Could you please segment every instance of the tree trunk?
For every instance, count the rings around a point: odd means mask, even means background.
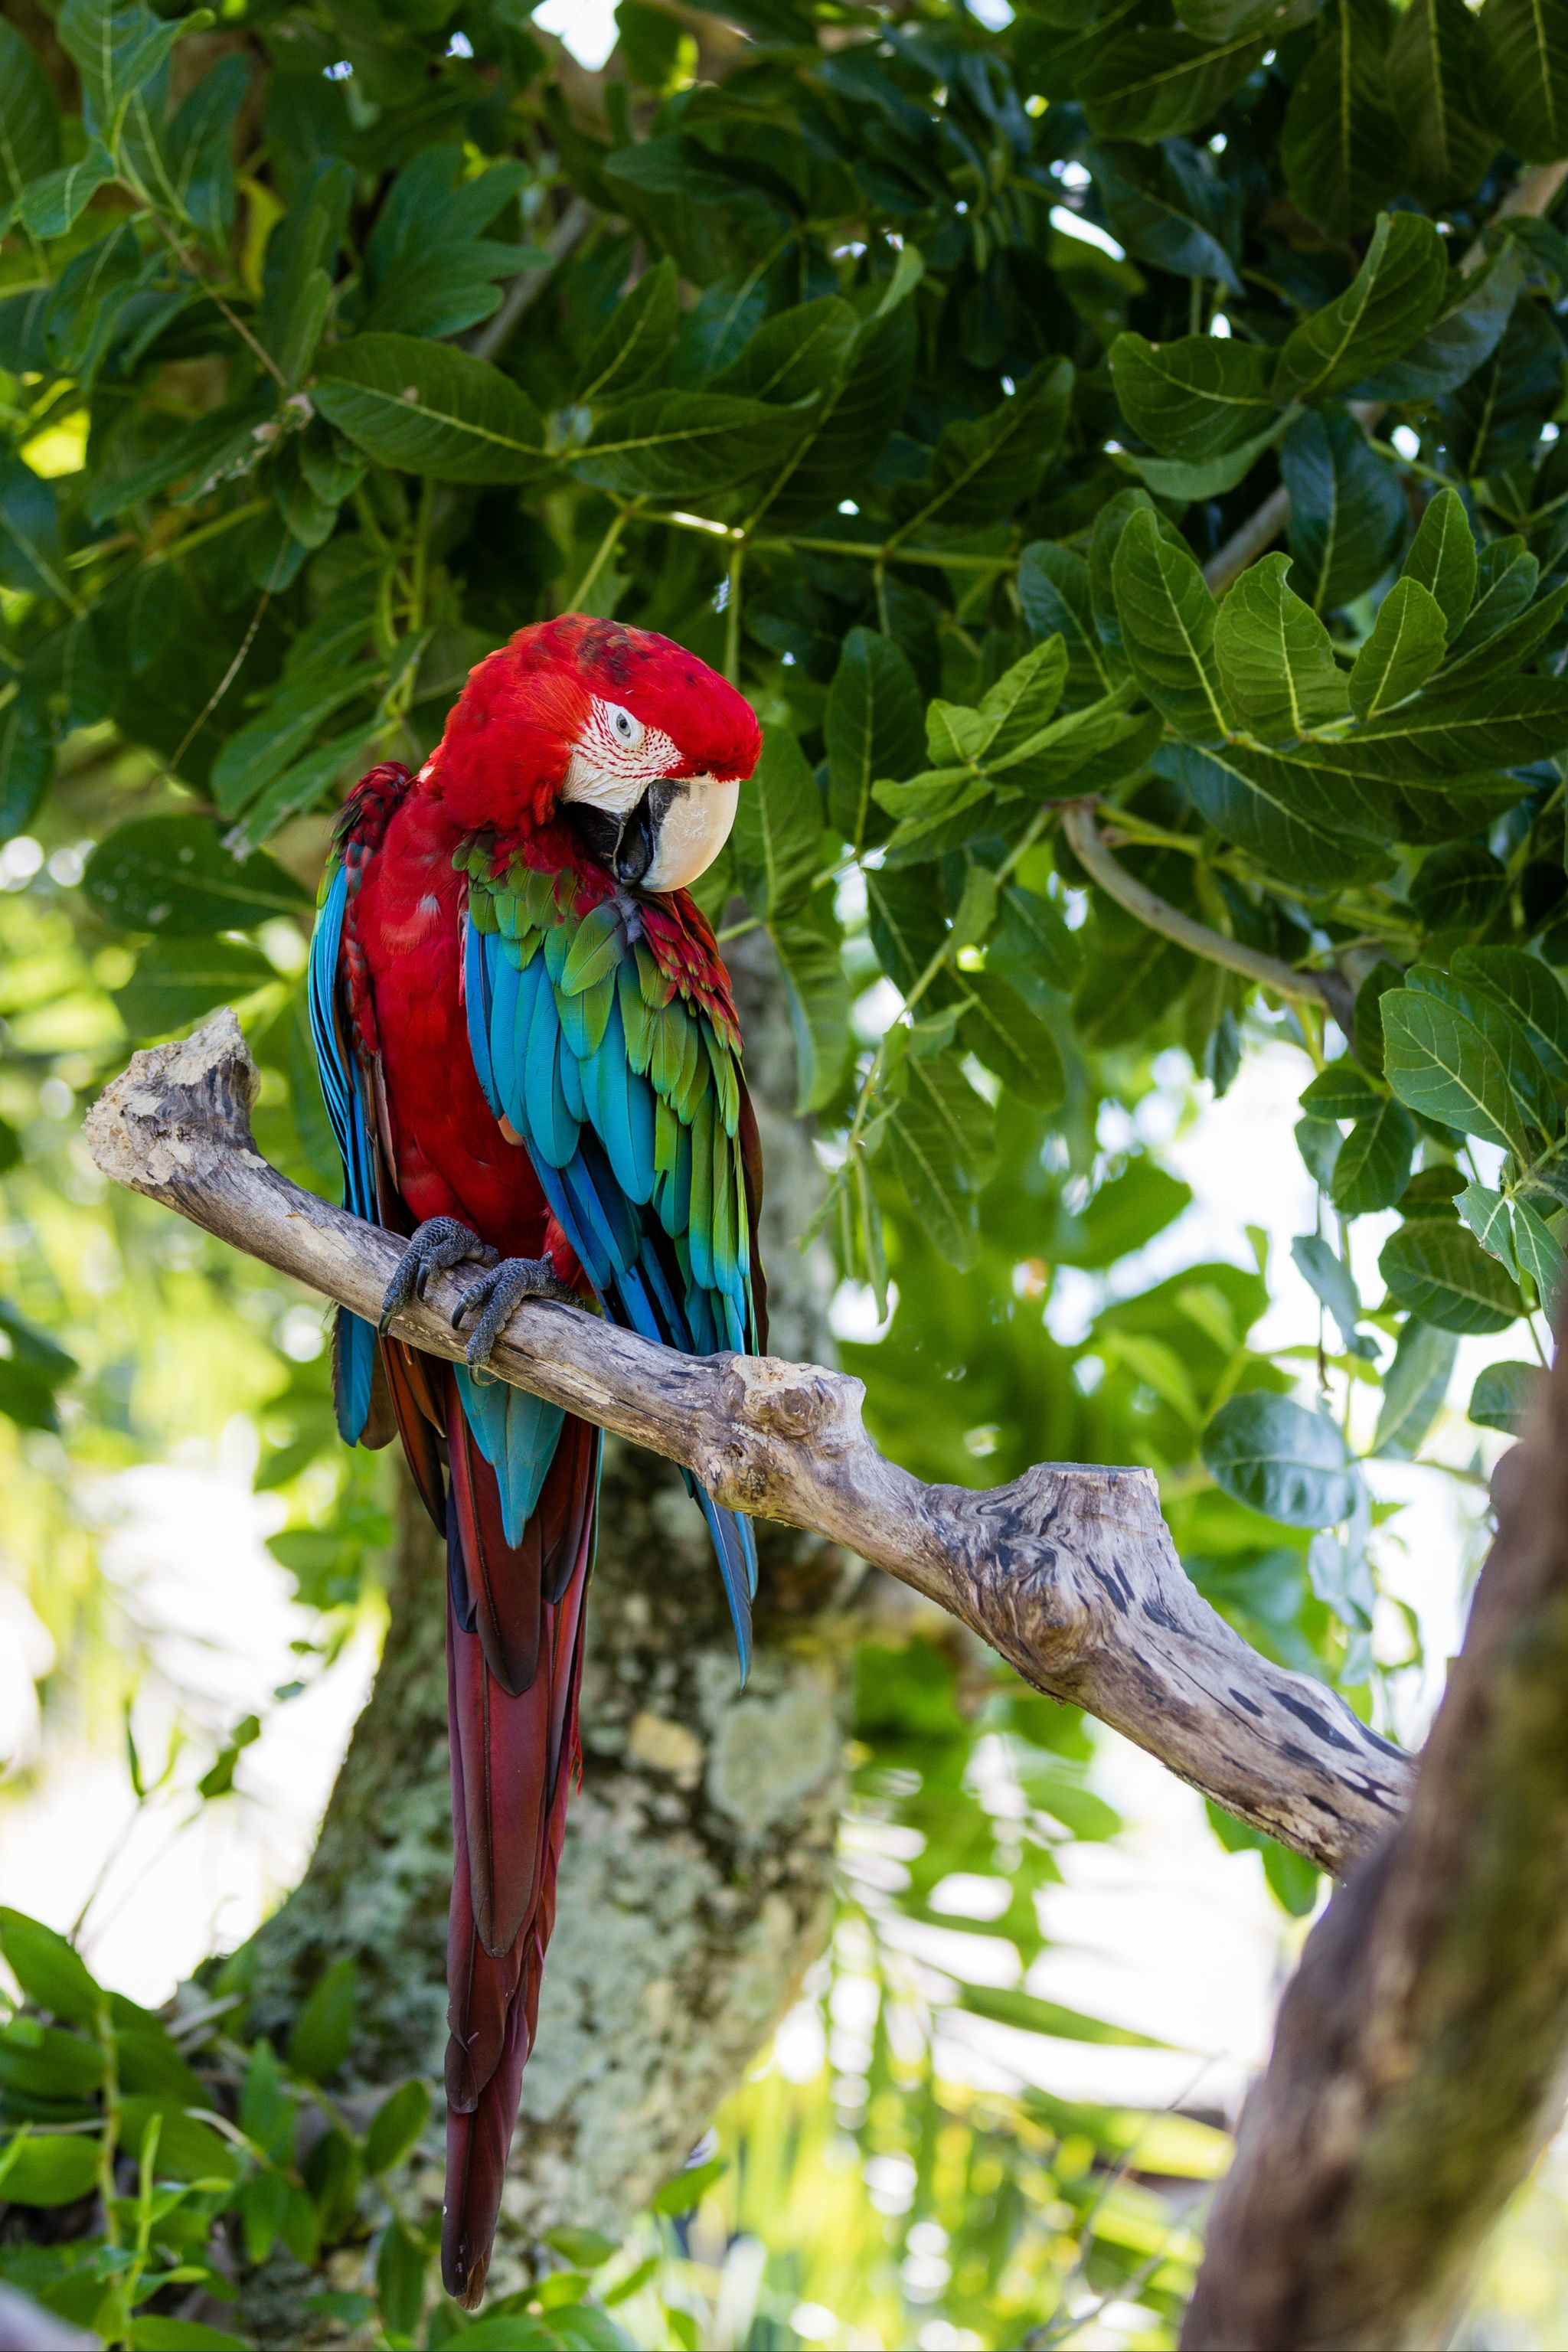
[[[506,2293],[531,2239],[561,2220],[616,2231],[681,2162],[784,2009],[826,1937],[846,1728],[850,1627],[837,1604],[846,1580],[842,1555],[817,1537],[760,1522],[756,1656],[748,1689],[740,1691],[732,1632],[704,1524],[671,1464],[608,1436],[582,1703],[584,1781],[571,1806],[557,1917],[490,2280]],[[450,1862],[442,1549],[404,1478],[385,1650],[301,1885],[256,1937],[252,2030],[280,2037],[322,1968],[347,1953],[357,1961],[363,1995],[353,2066],[367,2085],[417,2073],[439,2082],[446,2032],[445,1941]],[[830,1348],[825,1311],[829,1266],[796,1245],[816,1200],[816,1160],[793,1108],[794,1052],[765,940],[752,933],[732,962],[768,1173],[763,1232],[776,1348],[818,1361]],[[285,2257],[274,2257],[247,2292],[242,2323],[263,2345],[301,2341],[300,2295],[320,2284]],[[422,2199],[439,2202],[440,2173],[433,2165],[416,2182]]]

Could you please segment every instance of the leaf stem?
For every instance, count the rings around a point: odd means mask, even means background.
[[[565,607],[569,612],[580,610],[594,586],[601,572],[615,551],[626,526],[638,509],[635,505],[621,508],[614,517],[586,570],[575,587]]]
[[[729,683],[738,687],[740,680],[741,610],[743,567],[747,543],[742,536],[732,543],[728,576],[729,591],[725,610],[726,628],[724,675]]]

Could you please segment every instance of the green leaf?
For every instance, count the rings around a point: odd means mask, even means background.
[[[765,727],[763,752],[752,778],[742,790],[731,841],[738,885],[754,913],[776,922],[800,908],[820,860],[825,824],[815,780],[794,734],[784,726]]]
[[[545,2233],[545,2242],[579,2270],[590,2273],[610,2261],[620,2249],[618,2242],[589,2229],[563,2225]]]
[[[803,1117],[829,1102],[841,1082],[850,1041],[850,992],[837,949],[807,917],[770,926],[770,932],[779,961],[795,1042],[796,1078],[795,1115]]]
[[[1242,572],[1220,604],[1215,625],[1214,652],[1224,693],[1242,727],[1270,743],[1308,735],[1348,715],[1348,685],[1335,660],[1331,639],[1320,617],[1285,584],[1291,559],[1274,553]]]
[[[1187,744],[1166,744],[1156,756],[1157,770],[1181,782],[1202,815],[1228,839],[1259,857],[1272,872],[1290,875],[1303,884],[1344,882],[1354,872],[1387,871],[1387,861],[1365,836],[1385,807],[1381,796],[1372,799],[1361,780],[1301,757],[1285,757],[1237,744],[1203,752]]]
[[[1478,564],[1478,598],[1465,624],[1453,640],[1452,652],[1456,662],[1472,656],[1510,626],[1529,608],[1540,580],[1540,563],[1517,534],[1488,545]]]
[[[1321,1528],[1349,1518],[1354,1507],[1358,1480],[1341,1433],[1331,1421],[1279,1395],[1255,1391],[1231,1397],[1215,1415],[1203,1434],[1200,1454],[1221,1490],[1266,1517],[1296,1527]]]
[[[914,1211],[939,1254],[962,1270],[973,1264],[978,1247],[976,1195],[992,1161],[991,1111],[966,1078],[956,1057],[944,1053],[931,1059],[908,1059],[905,1091],[887,1112],[887,1154]]]
[[[1530,1157],[1530,1117],[1545,1082],[1525,1037],[1505,1020],[1489,1022],[1484,998],[1472,1013],[1422,986],[1387,991],[1381,1001],[1386,1074],[1396,1096],[1418,1114]]]
[[[1396,24],[1386,55],[1388,92],[1406,143],[1410,185],[1433,208],[1474,191],[1495,152],[1496,139],[1475,117],[1487,106],[1487,85],[1476,20],[1463,0],[1413,0]]]
[[[333,266],[345,233],[354,189],[353,168],[342,155],[320,154],[301,175],[289,210],[268,243],[264,273],[264,297],[256,331],[290,387],[300,383],[321,338],[331,300]]]
[[[430,2097],[426,2084],[416,2077],[396,2087],[380,2105],[371,2121],[365,2138],[365,2169],[374,2177],[388,2173],[405,2159],[417,2142],[430,2112]]]
[[[1174,501],[1193,502],[1221,497],[1242,482],[1265,451],[1272,447],[1294,424],[1301,410],[1294,404],[1276,414],[1259,433],[1226,454],[1196,463],[1183,460],[1153,458],[1136,452],[1131,457],[1147,488],[1157,496]]]
[[[0,2150],[0,2192],[6,2201],[25,2207],[51,2208],[69,2204],[88,2194],[97,2177],[100,2149],[97,2135],[89,2137],[29,2137],[18,2143],[15,2138]]]
[[[948,936],[945,903],[937,877],[928,870],[889,872],[885,867],[867,874],[868,928],[882,970],[903,996],[908,995]],[[951,989],[946,995],[932,994],[931,1003],[950,1002]]]
[[[828,810],[831,824],[856,852],[877,842],[887,831],[871,796],[872,783],[883,780],[904,781],[921,766],[923,749],[921,698],[906,657],[890,639],[862,627],[849,632],[829,691],[823,725],[829,772]]]
[[[53,742],[47,705],[41,696],[23,688],[0,712],[0,840],[9,840],[24,831],[32,820],[47,789],[53,771]]]
[[[1473,600],[1478,570],[1475,542],[1462,500],[1454,489],[1443,488],[1428,501],[1400,575],[1428,589],[1440,609],[1450,638],[1462,627]]]
[[[1274,352],[1239,341],[1193,335],[1156,347],[1136,333],[1122,333],[1112,344],[1109,357],[1117,397],[1127,422],[1140,436],[1168,457],[1192,462],[1215,457],[1256,437],[1277,421],[1269,387],[1274,370]]]
[[[1159,531],[1152,515],[1142,510],[1130,517],[1117,544],[1111,578],[1125,651],[1141,688],[1160,711],[1184,734],[1200,741],[1219,740],[1231,730],[1231,715],[1225,701],[1215,657],[1215,605],[1194,558],[1184,545],[1173,546]]]
[[[45,323],[46,346],[59,373],[74,374],[86,384],[95,376],[116,333],[123,306],[147,273],[137,236],[127,223],[78,254],[62,274],[50,302]]]
[[[1355,1119],[1369,1115],[1381,1098],[1365,1076],[1348,1057],[1342,1057],[1324,1068],[1303,1090],[1300,1099],[1302,1110],[1314,1118],[1332,1120]]]
[[[109,474],[93,480],[85,499],[89,520],[95,522],[151,499],[179,483],[181,501],[193,501],[210,494],[220,483],[239,479],[256,467],[264,451],[265,436],[258,438],[258,429],[273,425],[274,397],[270,390],[226,406],[180,429],[152,457],[124,472]]]
[[[1356,1120],[1337,1158],[1330,1191],[1334,1206],[1343,1216],[1352,1217],[1388,1208],[1397,1201],[1408,1179],[1416,1139],[1414,1125],[1399,1101],[1379,1097],[1374,1107]]]
[[[1060,634],[1068,656],[1068,694],[1075,702],[1099,698],[1112,683],[1094,622],[1088,562],[1075,551],[1040,540],[1025,548],[1018,562],[1017,591],[1025,620],[1037,641]]]
[[[212,1801],[232,1794],[237,1763],[241,1753],[260,1736],[259,1717],[251,1713],[240,1719],[212,1765],[197,1782],[198,1792],[205,1800]],[[288,1536],[271,1539],[274,1546],[289,1542]]]
[[[1510,240],[1468,277],[1462,269],[1453,274],[1443,310],[1429,328],[1395,360],[1380,366],[1354,388],[1359,397],[1400,402],[1435,397],[1456,391],[1493,353],[1507,329],[1525,275],[1524,257],[1518,245]]]
[[[1289,546],[1311,590],[1313,608],[1323,613],[1350,602],[1374,584],[1394,556],[1407,523],[1408,510],[1397,471],[1373,449],[1356,421],[1341,406],[1303,415],[1283,438],[1279,470],[1290,496]]]
[[[600,415],[586,446],[572,458],[579,479],[625,497],[669,499],[715,492],[750,477],[775,459],[809,427],[816,404],[813,398],[787,407],[760,400],[706,393],[669,390],[641,394]]]
[[[1000,895],[1000,926],[987,950],[987,969],[999,971],[1037,1013],[1042,1009],[1042,992],[1070,995],[1081,971],[1081,951],[1076,938],[1051,900],[1015,885],[1005,887]]]
[[[1455,1204],[1461,1219],[1489,1255],[1498,1260],[1516,1281],[1519,1274],[1507,1202],[1500,1192],[1479,1182],[1470,1182],[1455,1196]]]
[[[1174,274],[1215,279],[1239,297],[1241,285],[1231,253],[1215,230],[1213,204],[1204,202],[1209,192],[1201,180],[1194,196],[1191,177],[1159,169],[1166,158],[1151,159],[1131,145],[1108,145],[1089,150],[1083,159],[1091,172],[1110,231],[1128,254]]]
[[[1290,333],[1279,355],[1272,391],[1276,399],[1319,400],[1353,384],[1408,350],[1436,318],[1447,294],[1447,266],[1444,243],[1432,223],[1417,214],[1382,214],[1363,263],[1351,285],[1337,300],[1306,319]]]
[[[376,2263],[376,2287],[384,2326],[391,2334],[409,2338],[419,2319],[424,2299],[427,2254],[395,2216],[384,2228]]]
[[[920,539],[936,529],[944,534],[973,532],[1010,513],[1027,500],[1063,439],[1070,411],[1075,371],[1066,359],[1044,362],[1010,395],[982,417],[948,425],[942,436],[923,481],[900,486],[896,497],[897,539]]]
[[[233,150],[233,123],[250,86],[250,69],[246,58],[233,55],[220,59],[184,98],[168,126],[164,141],[165,183],[172,194],[175,210],[216,247],[222,249],[233,229],[236,204]]]
[[[302,676],[285,679],[258,715],[230,737],[214,762],[210,781],[212,795],[222,814],[237,815],[300,757],[325,720],[342,707],[384,684],[384,672],[380,662],[349,666],[336,676],[323,675],[312,667]]]
[[[74,1948],[55,1931],[15,1908],[0,1907],[0,1948],[26,2000],[68,2024],[95,2028],[105,1996]]]
[[[905,266],[919,258],[918,249],[906,240],[899,268],[906,276],[903,294],[888,306],[900,283],[898,272],[879,310],[861,325],[847,369],[808,416],[805,438],[793,444],[787,473],[768,492],[764,509],[770,521],[786,530],[814,522],[839,500],[858,491],[906,407],[914,371],[917,342],[913,305],[903,298],[914,281]]]
[[[534,404],[515,383],[488,362],[454,348],[396,333],[364,333],[332,347],[318,358],[312,398],[319,412],[374,459],[399,469],[452,483],[520,483],[536,478],[552,463],[544,453],[544,427]]]
[[[1409,574],[1409,568],[1381,603],[1372,634],[1358,655],[1349,678],[1350,700],[1359,719],[1372,719],[1416,693],[1443,657],[1447,629],[1443,609],[1432,593]]]
[[[649,2210],[676,2218],[694,2210],[708,2191],[729,2168],[729,2159],[717,2156],[700,2165],[689,2168],[678,2173],[666,2182],[649,2201]]]
[[[34,182],[21,199],[19,210],[22,224],[35,238],[46,243],[67,235],[94,195],[117,177],[113,160],[101,141],[94,136],[81,157]]]
[[[1399,189],[1407,162],[1404,138],[1391,103],[1385,65],[1386,33],[1379,16],[1355,0],[1330,0],[1322,19],[1324,37],[1295,84],[1280,133],[1279,158],[1290,196],[1302,212],[1330,236],[1341,238],[1367,226],[1383,203]]]
[[[0,215],[27,185],[57,169],[60,159],[60,126],[49,80],[33,48],[12,24],[0,19]]]
[[[988,971],[963,974],[963,984],[974,1002],[962,1018],[959,1034],[964,1045],[1021,1100],[1041,1109],[1054,1109],[1064,1100],[1067,1078],[1059,1050],[1051,1032],[1004,978]]]
[[[1405,1324],[1384,1382],[1384,1399],[1371,1450],[1373,1455],[1398,1460],[1413,1460],[1443,1407],[1458,1349],[1456,1337],[1412,1316]]]
[[[1524,667],[1556,632],[1568,605],[1568,582],[1563,583],[1532,604],[1515,620],[1459,659],[1449,661],[1444,673],[1443,685],[1455,687],[1505,676]]]
[[[1192,1189],[1146,1154],[1131,1159],[1121,1175],[1101,1183],[1065,1238],[1054,1244],[1061,1262],[1092,1271],[1106,1267],[1143,1246],[1174,1222],[1192,1202]]]
[[[1460,947],[1453,955],[1450,967],[1454,980],[1471,993],[1479,992],[1499,1003],[1523,1031],[1542,1067],[1557,1078],[1568,1078],[1568,997],[1554,971],[1541,959],[1518,949],[1496,946],[1477,948]]]
[[[1499,474],[1528,461],[1563,393],[1563,347],[1552,316],[1542,303],[1522,299],[1515,304],[1505,331],[1489,357],[1438,404],[1436,421],[1444,441],[1446,467],[1460,478]]]
[[[1474,1383],[1468,1409],[1468,1418],[1474,1423],[1516,1437],[1523,1435],[1544,1374],[1539,1366],[1518,1361],[1503,1361],[1486,1366]]]
[[[133,820],[109,835],[91,854],[83,878],[83,891],[101,919],[118,932],[152,931],[167,937],[191,937],[213,931],[250,928],[279,915],[292,915],[310,903],[304,891],[291,877],[263,854],[254,854],[242,865],[227,853],[209,822],[195,816],[159,816]]]
[[[1516,1200],[1513,1204],[1513,1254],[1519,1269],[1531,1280],[1540,1306],[1554,1321],[1560,1306],[1564,1278],[1568,1274],[1568,1259],[1559,1240],[1538,1212],[1523,1200]]]
[[[1434,1218],[1403,1223],[1384,1245],[1379,1259],[1379,1268],[1394,1303],[1443,1330],[1462,1334],[1485,1334],[1504,1331],[1524,1311],[1519,1291],[1502,1266],[1484,1251],[1472,1232],[1458,1223]]]
[[[78,67],[81,85],[84,119],[89,131],[110,138],[131,97],[154,76],[184,32],[203,29],[213,21],[211,12],[201,9],[182,19],[163,20],[139,0],[67,0],[58,18],[58,39]]]
[[[272,779],[226,840],[237,854],[248,854],[293,816],[312,810],[338,780],[349,778],[364,768],[371,747],[384,734],[386,722],[376,717],[363,727],[316,747]]]
[[[638,390],[663,364],[679,327],[680,315],[677,271],[668,256],[650,268],[616,307],[591,344],[582,367],[577,399],[585,404],[600,403]]]
[[[1563,0],[1486,0],[1479,23],[1485,62],[1481,85],[1488,118],[1521,163],[1548,163],[1568,153],[1568,6]]]
[[[1492,767],[1513,767],[1544,760],[1568,745],[1568,681],[1553,677],[1531,677],[1447,687],[1441,677],[1413,700],[1363,722],[1352,736],[1316,748],[1326,762],[1407,781],[1468,776]]]
[[[364,328],[432,338],[450,336],[490,316],[501,304],[503,281],[529,265],[549,266],[549,252],[483,236],[482,232],[514,198],[529,175],[527,165],[516,160],[502,161],[476,174],[468,173],[460,148],[443,144],[423,148],[403,165],[377,215],[365,249],[364,274],[370,298],[363,320]]]
[[[749,398],[776,405],[794,406],[828,393],[846,371],[860,328],[855,310],[837,295],[801,304],[763,322],[733,360],[709,381],[709,392]]]
[[[331,1964],[322,1973],[295,2021],[289,2044],[289,2061],[296,2072],[318,2082],[327,2082],[335,2074],[346,2057],[353,2034],[358,2002],[357,1969],[353,1959],[347,1957]]]
[[[1096,45],[1087,69],[1078,75],[1076,91],[1096,136],[1148,142],[1176,137],[1201,126],[1260,61],[1266,45],[1260,40],[1237,37],[1211,47],[1182,31],[1142,27]]]
[[[0,584],[23,593],[41,593],[69,602],[63,564],[58,497],[52,483],[38,478],[19,456],[0,457]]]
[[[1298,1236],[1291,1243],[1291,1256],[1306,1281],[1338,1325],[1346,1348],[1353,1347],[1364,1311],[1350,1267],[1321,1235]]]

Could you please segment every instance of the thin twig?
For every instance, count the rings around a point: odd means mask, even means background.
[[[532,264],[519,272],[497,312],[468,341],[467,349],[482,359],[493,360],[544,287],[559,262],[569,256],[598,216],[594,208],[584,197],[574,196],[545,241],[550,261]]]
[[[1236,972],[1287,998],[1326,1006],[1347,1034],[1354,999],[1342,975],[1299,970],[1196,921],[1148,888],[1118,862],[1100,835],[1092,801],[1078,800],[1062,804],[1061,829],[1081,865],[1101,889],[1146,926],[1196,955]]]

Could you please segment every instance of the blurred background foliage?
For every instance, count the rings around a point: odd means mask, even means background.
[[[777,952],[824,1168],[851,1363],[879,1443],[921,1476],[985,1486],[1047,1458],[1146,1464],[1198,1587],[1265,1654],[1331,1683],[1382,1728],[1421,1656],[1415,1618],[1380,1598],[1374,1462],[1414,1458],[1439,1410],[1460,1335],[1535,1329],[1558,1273],[1568,1020],[1562,1008],[1568,482],[1558,434],[1568,261],[1551,156],[1568,53],[1554,1],[1249,3],[1036,0],[1026,9],[752,0],[725,13],[622,0],[605,69],[588,74],[512,0],[222,0],[216,12],[131,0],[7,0],[0,20],[0,1536],[51,1739],[121,1740],[147,1668],[143,1630],[100,1562],[117,1474],[255,1424],[258,1485],[283,1507],[271,1550],[317,1618],[280,1708],[377,1612],[391,1474],[334,1443],[318,1305],[97,1177],[77,1110],[129,1051],[234,1002],[264,1073],[258,1139],[301,1183],[338,1181],[301,1013],[304,945],[335,797],[375,757],[423,758],[471,663],[521,625],[574,605],[670,633],[740,681],[767,724],[765,761],[705,898],[727,937],[765,924]],[[957,2086],[936,2053],[944,2011],[1090,2042],[1120,2031],[1017,1990],[1065,1846],[1113,1834],[1083,1726],[920,1622],[867,1646],[833,1950],[807,1992],[826,2040],[815,2063],[761,2071],[626,2250],[558,2242],[519,2305],[466,2326],[484,2343],[992,2343],[1170,2342],[1221,2141],[1201,2113],[1142,2116]],[[246,2041],[243,1983],[217,1973],[153,2021],[12,1916],[0,2273],[137,2347],[219,2342],[226,2277],[279,2237],[321,2271],[322,2336],[440,2343],[466,2323],[427,2297],[427,2253],[398,2168],[428,2163],[420,2097],[339,2082],[354,1988],[323,1980],[312,2031],[281,2054]],[[1315,1349],[1254,1349],[1276,1268],[1168,1260],[1188,1193],[1157,1148],[1256,1052],[1289,1045],[1310,1089],[1297,1132],[1321,1210],[1294,1255],[1324,1309]],[[226,1800],[255,1716],[127,1759],[136,1799]],[[963,1983],[914,1959],[899,1927],[960,1917],[1016,1958]],[[1233,533],[1285,489],[1291,567],[1233,556]],[[1357,1291],[1348,1226],[1398,1208],[1375,1302]],[[1089,875],[1056,820],[1089,795],[1121,865]],[[1255,989],[1232,949],[1337,975],[1339,993]],[[1205,928],[1201,954],[1127,909],[1118,869]],[[1525,1360],[1483,1374],[1475,1420],[1512,1429],[1531,1377]],[[1266,1845],[1268,1883],[1289,1915],[1312,1908],[1316,1874]],[[7,1785],[23,1795],[51,1748],[23,1743]]]

